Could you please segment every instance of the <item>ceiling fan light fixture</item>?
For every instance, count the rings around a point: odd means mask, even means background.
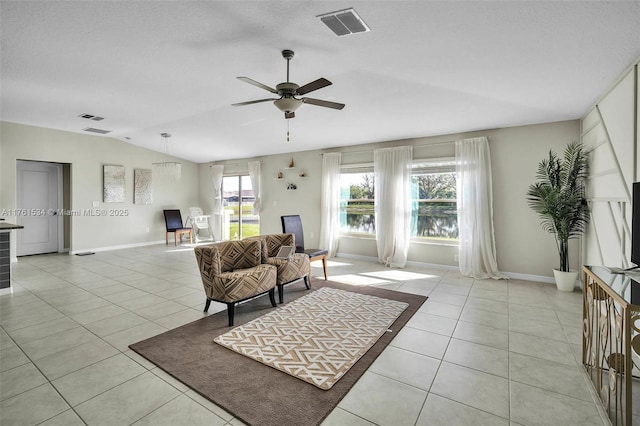
[[[273,102],[276,107],[283,112],[287,113],[289,112],[293,112],[301,106],[304,101],[297,99],[291,97],[289,98],[284,98],[278,99]]]
[[[160,181],[179,181],[181,178],[181,163],[173,161],[169,161],[167,140],[172,136],[168,133],[161,133],[161,137],[164,139],[166,161],[157,162],[152,164],[154,169],[154,173]]]

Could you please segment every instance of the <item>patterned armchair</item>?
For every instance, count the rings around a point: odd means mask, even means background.
[[[277,272],[277,266],[262,263],[262,245],[260,241],[228,241],[197,247],[194,250],[207,299],[204,312],[207,312],[212,300],[227,304],[229,326],[233,326],[234,318],[234,308],[236,303],[243,301],[268,292],[272,306],[276,308],[275,291]]]
[[[257,240],[262,243],[262,263],[277,266],[277,279],[276,284],[278,288],[279,302],[283,304],[284,285],[292,283],[303,278],[307,289],[310,289],[310,269],[309,258],[306,254],[298,253],[293,253],[289,259],[279,259],[275,258],[281,246],[296,246],[294,234],[287,233],[281,234],[270,234],[251,237],[245,239],[245,241],[252,241]]]

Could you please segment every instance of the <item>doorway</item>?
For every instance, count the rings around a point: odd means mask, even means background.
[[[231,210],[230,221],[224,225],[228,230],[229,239],[233,240],[237,240],[260,234],[259,215],[253,214],[253,204],[255,200],[255,196],[249,175],[236,175],[232,176],[224,176],[222,185],[223,195],[223,204],[225,210]]]
[[[17,223],[25,227],[17,236],[17,256],[21,256],[57,252],[62,252],[64,248],[64,229],[63,176],[63,164],[57,163],[18,160],[16,165],[17,175],[16,179],[17,187]]]

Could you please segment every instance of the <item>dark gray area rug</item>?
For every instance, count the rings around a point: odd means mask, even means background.
[[[302,282],[285,286],[285,302],[293,300],[321,287],[329,287],[409,303],[408,307],[390,327],[391,331],[384,334],[330,390],[322,390],[310,384],[234,352],[213,342],[214,338],[233,329],[228,327],[226,310],[137,343],[130,345],[131,349],[150,361],[172,376],[246,423],[255,426],[315,425],[320,424],[425,301],[426,297],[372,287],[361,287],[314,279],[311,290],[306,290]],[[241,325],[272,310],[268,297],[261,297],[236,307],[235,326]]]

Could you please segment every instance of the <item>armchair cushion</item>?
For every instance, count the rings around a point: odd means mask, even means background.
[[[277,267],[276,283],[278,290],[280,303],[283,303],[283,299],[284,285],[294,282],[300,279],[304,279],[305,285],[309,289],[310,265],[310,261],[309,256],[303,253],[294,253],[287,259],[279,259],[275,257],[282,246],[295,246],[295,235],[291,233],[284,233],[280,234],[271,234],[249,237],[244,241],[259,241],[261,245],[262,257],[262,263]]]
[[[275,257],[282,246],[291,246],[295,247],[295,238],[294,234],[288,233],[283,233],[281,234],[274,234],[260,235],[246,238],[245,241],[251,241],[256,240],[261,242],[262,246],[262,263],[267,263],[267,259]]]
[[[274,265],[261,264],[261,243],[257,241],[227,241],[198,247],[194,249],[197,262],[199,266],[202,281],[207,298],[223,302],[239,301],[268,290],[275,287],[277,269]]]
[[[246,238],[245,241],[260,241],[262,246],[262,263],[277,266],[277,285],[291,282],[306,276],[310,273],[309,259],[306,255],[297,253],[293,254],[289,259],[279,259],[275,258],[281,246],[295,246],[295,236],[291,233],[284,233],[280,234],[269,234],[250,237]]]
[[[244,240],[236,241],[235,240],[217,244],[219,248],[220,264],[221,272],[227,272],[254,267],[262,264],[262,248],[259,241],[248,241]]]
[[[232,302],[246,299],[255,295],[263,293],[275,287],[276,281],[277,268],[270,265],[259,265],[252,268],[222,273],[213,278],[211,289],[211,296],[207,295],[210,298],[225,302]]]

